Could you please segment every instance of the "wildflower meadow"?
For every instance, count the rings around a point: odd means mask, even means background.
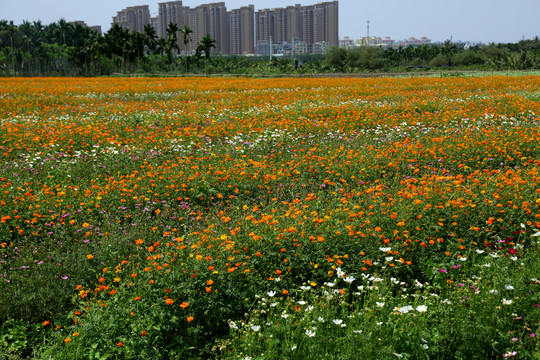
[[[0,84],[0,359],[538,359],[540,267],[540,76],[513,76],[347,79],[282,78],[278,79],[221,78],[3,78]]]

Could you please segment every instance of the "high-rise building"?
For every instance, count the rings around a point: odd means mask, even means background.
[[[230,44],[229,30],[227,20],[227,12],[224,1],[216,3],[200,5],[194,9],[196,20],[193,29],[193,42],[198,43],[205,35],[210,35],[216,42],[215,52],[229,53],[229,42]]]
[[[184,9],[182,1],[171,1],[173,2],[159,3],[158,5],[159,13],[158,18],[158,22],[159,26],[156,29],[158,37],[163,38],[167,38],[167,32],[166,30],[170,23],[176,24],[180,29],[184,27],[185,21]]]
[[[130,30],[132,32],[144,32],[144,26],[150,23],[150,13],[148,5],[143,5],[141,6],[127,7],[127,8],[117,12],[117,16],[113,17],[113,24],[119,24],[122,28]]]
[[[254,5],[250,5],[233,10],[228,13],[228,20],[230,39],[230,53],[235,54],[251,54],[255,53],[255,47],[254,10]]]
[[[271,40],[272,44],[295,43],[303,43],[307,44],[308,52],[324,52],[330,46],[337,46],[339,41],[338,34],[338,1],[331,1],[308,6],[295,5],[284,8],[264,9],[257,12],[256,17],[257,41],[266,44]]]
[[[159,2],[159,15],[155,18],[151,18],[148,5],[129,7],[121,11],[113,18],[113,22],[132,31],[144,32],[144,25],[149,23],[153,24],[159,37],[167,38],[167,28],[171,22],[177,25],[180,30],[187,26],[192,30],[191,39],[186,48],[180,33],[177,34],[179,47],[182,51],[194,51],[202,38],[208,35],[216,41],[216,47],[214,51],[221,53],[246,54],[269,50],[275,46],[284,52],[325,52],[329,46],[339,46],[338,29],[338,1],[330,1],[307,6],[296,5],[283,8],[263,9],[255,12],[253,5],[246,6],[227,12],[224,2],[219,2],[201,5],[194,8],[184,7],[182,1]]]

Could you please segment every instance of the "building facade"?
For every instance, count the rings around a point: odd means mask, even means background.
[[[255,16],[254,5],[250,5],[228,12],[228,20],[230,39],[230,54],[251,54],[255,53],[255,26],[254,22]]]
[[[113,24],[119,24],[122,28],[127,29],[133,32],[137,31],[142,33],[144,30],[144,26],[150,23],[150,11],[148,5],[144,5],[140,6],[128,7],[127,8],[117,12],[117,15],[113,19]]]
[[[256,35],[257,43],[262,45],[257,48],[262,49],[271,48],[262,44],[279,44],[283,48],[288,48],[290,44],[305,44],[307,48],[307,52],[321,53],[326,51],[329,46],[339,46],[338,24],[339,18],[339,6],[338,1],[331,1],[308,6],[295,5],[284,8],[264,9],[257,12],[256,17]],[[298,46],[291,46],[294,49]]]

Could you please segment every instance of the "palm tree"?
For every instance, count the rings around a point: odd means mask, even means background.
[[[146,38],[146,43],[153,56],[156,52],[157,44],[157,40],[158,38],[156,30],[152,24],[148,24],[144,26],[144,34]]]
[[[212,48],[216,48],[216,40],[212,38],[208,33],[207,35],[202,38],[197,48],[199,54],[202,52],[204,52],[206,60],[206,71],[208,74],[208,62],[210,58],[210,51]]]
[[[191,42],[191,33],[194,31],[186,25],[184,25],[184,28],[179,30],[181,33],[183,38],[183,42],[186,48],[186,57],[185,61],[186,67],[186,74],[188,71],[188,58],[187,54],[188,46],[189,42]]]
[[[211,37],[211,36],[207,34],[207,35],[202,38],[198,46],[200,49],[200,51],[205,53],[205,58],[208,59],[210,58],[210,51],[212,48],[216,48],[216,40]]]
[[[166,49],[167,57],[170,64],[172,61],[172,54],[175,49],[179,51],[177,32],[180,30],[177,24],[170,22],[166,30],[167,32],[167,42]]]
[[[186,52],[188,49],[188,45],[191,40],[192,40],[191,35],[193,32],[193,31],[189,26],[185,25],[184,24],[184,28],[180,29],[183,39],[183,42],[186,48]]]

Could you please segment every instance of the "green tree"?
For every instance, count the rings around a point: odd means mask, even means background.
[[[153,55],[157,52],[156,51],[158,44],[157,40],[158,38],[156,30],[152,24],[148,24],[144,26],[145,43],[146,45]]]
[[[325,62],[330,68],[331,72],[343,72],[346,64],[347,55],[347,51],[345,49],[334,46],[331,46],[325,56]]]
[[[186,74],[188,71],[188,67],[189,57],[187,54],[188,46],[192,39],[190,35],[194,32],[191,28],[186,25],[183,26],[185,27],[180,30],[180,31],[182,35],[184,44],[186,49],[186,55],[185,62]]]
[[[204,53],[207,60],[210,59],[210,52],[212,48],[216,48],[216,40],[211,37],[211,36],[207,34],[207,35],[202,38],[198,46],[200,49],[200,51]]]
[[[175,50],[179,50],[177,32],[180,30],[177,24],[170,22],[166,30],[167,32],[166,49],[167,58],[169,63],[172,63],[172,55],[174,51]]]
[[[199,54],[204,53],[205,57],[206,68],[206,72],[208,75],[208,63],[210,60],[210,53],[211,49],[216,47],[216,40],[212,38],[208,33],[207,35],[203,37],[200,41],[198,46],[197,47],[197,54]]]

